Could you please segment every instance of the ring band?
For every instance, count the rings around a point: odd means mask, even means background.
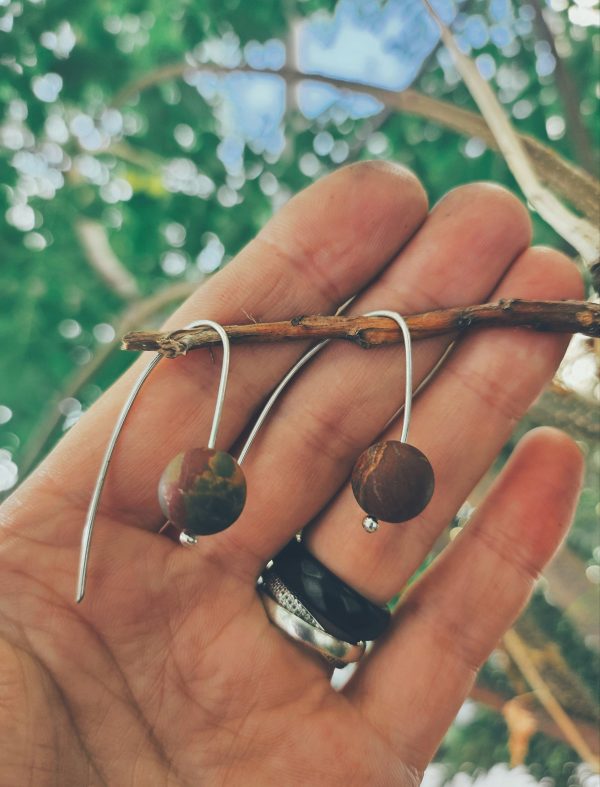
[[[385,606],[380,606],[365,597],[335,574],[306,549],[305,545],[294,538],[274,557],[272,566],[263,571],[262,577],[265,582],[270,582],[273,575],[280,579],[287,589],[306,609],[324,630],[340,640],[354,643],[374,640],[382,634],[389,625],[391,618],[390,610]]]
[[[270,596],[266,588],[259,586],[260,595],[268,618],[276,626],[294,640],[300,642],[329,660],[336,666],[341,666],[358,661],[365,652],[365,643],[361,642],[354,644],[335,638],[322,629],[318,628],[287,609]]]
[[[300,600],[292,592],[284,583],[279,576],[271,572],[266,572],[263,576],[262,590],[280,605],[316,628],[322,630],[326,630]]]

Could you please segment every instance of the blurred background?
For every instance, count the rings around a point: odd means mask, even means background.
[[[125,331],[155,325],[202,281],[223,266],[291,195],[333,168],[365,157],[402,161],[418,173],[433,202],[456,184],[491,178],[519,191],[422,0],[264,0],[258,4],[232,0],[53,0],[0,0],[0,453],[0,495],[6,495],[30,471],[133,358],[118,351],[118,339]],[[485,785],[600,785],[592,764],[598,756],[600,546],[598,536],[599,490],[598,343],[576,336],[558,376],[525,418],[482,486],[488,485],[522,432],[541,423],[560,426],[577,439],[587,456],[588,478],[570,538],[539,585],[531,605],[490,659],[425,777],[426,787]],[[529,136],[527,147],[541,176],[575,212],[598,225],[598,174],[600,10],[595,0],[533,0],[524,4],[502,0],[439,1],[433,4],[482,79],[487,81],[518,132]],[[576,251],[534,212],[535,242],[554,244],[575,258]],[[467,521],[468,505],[448,527],[448,539]]]

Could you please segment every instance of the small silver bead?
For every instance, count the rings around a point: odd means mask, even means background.
[[[375,518],[370,516],[366,516],[363,520],[362,525],[364,529],[368,533],[373,533],[377,531],[379,526],[379,521]]]
[[[184,546],[192,546],[196,544],[198,540],[197,537],[187,531],[181,531],[179,537],[180,543]]]

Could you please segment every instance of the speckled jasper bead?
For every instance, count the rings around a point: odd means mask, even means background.
[[[426,456],[418,449],[406,443],[398,441],[386,441],[372,445],[361,454],[356,463],[352,475],[351,483],[356,500],[364,511],[372,517],[394,523],[406,521],[415,517],[427,506],[433,494],[434,488],[434,477],[433,470]]]
[[[197,448],[176,455],[166,467],[159,482],[159,501],[163,512],[172,524],[195,535],[210,535],[226,529],[239,517],[244,506],[246,497],[246,482],[243,472],[234,458],[226,452],[205,448]]]

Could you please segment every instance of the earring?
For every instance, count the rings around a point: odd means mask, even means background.
[[[391,619],[390,610],[385,606],[380,606],[354,589],[311,554],[298,536],[292,539],[264,568],[257,588],[267,615],[272,624],[293,640],[323,656],[331,666],[341,667],[359,660],[365,652],[365,644],[383,634]],[[378,518],[393,522],[406,521],[424,509],[433,494],[434,480],[432,468],[422,451],[407,443],[412,401],[412,351],[409,330],[403,318],[395,312],[377,311],[364,315],[389,317],[397,323],[403,334],[406,356],[406,386],[403,427],[399,441],[387,441],[374,444],[357,459],[352,475],[352,487],[357,501],[367,514],[362,525],[368,533],[378,529]],[[325,339],[306,353],[286,375],[273,392],[259,416],[240,454],[240,461],[247,452],[259,429],[282,391],[299,370],[330,341]]]
[[[381,316],[393,319],[402,331],[405,347],[405,379],[406,383],[403,426],[400,441],[391,440],[373,444],[361,454],[355,464],[351,478],[351,485],[356,500],[367,515],[363,520],[363,528],[370,534],[378,529],[380,519],[392,523],[404,522],[413,518],[423,511],[431,499],[435,486],[433,469],[426,456],[417,448],[407,443],[407,438],[411,415],[412,395],[412,350],[410,333],[404,319],[396,312],[383,310],[367,313],[367,317]]]
[[[213,534],[224,530],[236,521],[242,512],[246,498],[246,481],[239,464],[229,453],[215,449],[217,434],[221,418],[228,377],[230,353],[229,339],[222,326],[212,320],[200,320],[190,324],[185,328],[210,327],[219,335],[223,348],[223,359],[215,409],[207,447],[187,450],[173,458],[166,467],[159,481],[158,492],[160,506],[168,521],[180,530],[180,542],[187,545],[196,543],[197,536]],[[150,362],[136,381],[122,409],[108,444],[95,485],[87,514],[82,537],[76,600],[78,604],[84,597],[90,550],[94,524],[109,464],[122,428],[141,387],[163,356],[159,352]]]
[[[403,410],[403,426],[400,439],[376,443],[365,450],[356,461],[351,478],[351,486],[357,502],[367,515],[363,520],[363,527],[367,533],[374,533],[379,527],[379,519],[392,523],[407,521],[418,515],[428,504],[433,494],[435,482],[433,470],[426,456],[418,448],[406,443],[412,410],[412,348],[410,332],[405,321],[399,313],[385,310],[367,312],[366,317],[377,316],[388,317],[396,322],[402,331],[405,348],[405,400]],[[314,346],[292,367],[274,390],[261,412],[240,453],[239,462],[244,459],[256,435],[276,401],[284,389],[301,368],[332,340],[326,339]]]
[[[273,624],[293,640],[321,654],[332,666],[342,667],[361,658],[365,651],[365,643],[381,636],[389,625],[391,617],[389,609],[373,602],[345,582],[310,553],[301,540],[294,538],[265,566],[258,588],[267,616]],[[368,533],[376,532],[379,518],[392,522],[402,522],[412,518],[423,510],[432,497],[434,484],[433,471],[425,455],[407,442],[412,403],[412,352],[409,329],[403,318],[395,312],[377,311],[364,315],[368,317],[388,317],[396,322],[402,331],[406,355],[406,387],[403,424],[400,439],[376,443],[365,450],[357,460],[352,475],[352,488],[357,501],[366,514],[362,525]],[[241,461],[276,400],[296,373],[328,343],[327,338],[307,352],[289,371],[273,392],[259,416],[240,454]]]
[[[222,413],[228,376],[230,353],[229,339],[223,328],[216,323],[207,320],[195,323],[193,327],[210,326],[219,334],[223,347],[223,359],[219,387],[211,431],[206,448],[195,448],[179,454],[170,461],[163,472],[158,485],[158,495],[161,508],[167,520],[181,531],[180,540],[186,544],[196,543],[197,536],[214,534],[227,528],[239,518],[246,500],[246,484],[243,472],[237,461],[228,452],[215,450],[216,437]]]

